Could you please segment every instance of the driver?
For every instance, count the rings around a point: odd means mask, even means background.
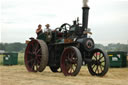
[[[50,25],[48,24],[45,25],[46,28],[44,32],[46,35],[46,41],[49,42],[51,41],[52,35],[52,30],[50,29]]]

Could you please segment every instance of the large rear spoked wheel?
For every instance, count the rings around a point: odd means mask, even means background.
[[[31,72],[39,72],[37,71],[42,72],[44,70],[48,62],[48,49],[46,43],[42,40],[32,40],[32,41],[28,43],[27,48],[26,46],[24,61],[25,59],[25,65],[28,71]]]
[[[94,49],[91,53],[92,62],[88,64],[88,69],[91,75],[102,76],[103,76],[108,72],[109,66],[109,59],[106,53],[99,49]]]
[[[63,72],[65,76],[75,76],[79,73],[82,63],[82,59],[81,54],[78,48],[71,46],[73,47],[69,47],[65,48],[62,54],[61,59],[61,66],[62,72]]]

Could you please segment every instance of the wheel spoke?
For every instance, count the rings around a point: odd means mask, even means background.
[[[40,59],[42,55],[37,54],[36,57],[36,59]]]
[[[39,49],[39,45],[37,44],[35,48],[35,52],[36,51]]]
[[[98,75],[99,73],[99,66],[97,65]]]
[[[76,52],[71,52],[71,57],[74,57],[75,53]]]
[[[68,64],[66,67],[67,71],[69,71],[71,67],[71,64]]]
[[[70,74],[74,72],[73,65],[71,65],[70,70]]]
[[[73,73],[75,70],[74,64],[72,65]]]
[[[96,65],[94,63],[92,68],[93,70]]]
[[[27,54],[30,55],[34,54],[33,53],[29,51]]]
[[[35,41],[34,43],[33,41],[32,46],[33,51],[35,51]]]
[[[69,70],[70,75],[72,72],[72,65],[70,69]]]
[[[106,61],[100,61],[100,63],[104,63]]]
[[[98,69],[98,66],[96,66],[95,72],[95,74]]]
[[[74,66],[77,67],[77,64],[75,62]]]
[[[37,54],[38,57],[41,57],[43,55]]]
[[[100,65],[101,73],[102,71],[102,66]]]
[[[106,67],[105,66],[101,64],[102,67]]]
[[[34,57],[31,56],[27,56],[27,61],[28,61]]]
[[[32,65],[33,68],[35,64],[35,60]]]
[[[28,64],[32,62],[33,61],[35,60],[33,59],[29,60],[28,60],[27,64],[28,62]]]
[[[42,50],[40,49],[42,48],[38,49],[36,53],[38,53]]]
[[[98,59],[100,60],[105,57],[103,56]]]

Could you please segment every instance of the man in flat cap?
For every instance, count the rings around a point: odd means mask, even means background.
[[[46,27],[45,32],[47,36],[46,41],[49,42],[51,41],[52,35],[52,29],[51,31],[50,26],[51,25],[47,24],[44,26]]]

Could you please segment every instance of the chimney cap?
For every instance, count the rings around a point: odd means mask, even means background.
[[[88,4],[88,0],[83,0],[83,7],[89,7]]]

